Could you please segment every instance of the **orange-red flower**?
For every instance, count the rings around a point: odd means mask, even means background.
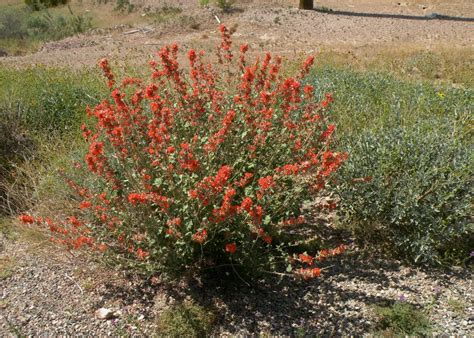
[[[316,268],[300,268],[296,273],[304,279],[307,280],[313,278],[319,277],[321,272],[320,268],[314,267]]]
[[[258,181],[258,183],[260,187],[262,190],[266,190],[271,188],[275,186],[275,183],[272,177],[273,176],[265,176],[267,177],[260,178]]]
[[[250,213],[251,212],[253,203],[251,198],[249,197],[245,197],[247,198],[244,198],[240,206],[240,208]]]
[[[141,260],[144,260],[148,255],[149,257],[149,253],[148,252],[143,250],[140,248],[139,248],[136,253],[137,257]]]
[[[35,222],[33,221],[35,221],[33,217],[29,215],[20,215],[19,218],[20,221],[26,224],[31,224]]]
[[[86,209],[91,207],[91,202],[89,201],[82,201],[80,204],[80,209]]]
[[[207,231],[208,230],[204,229],[200,231],[199,231],[192,235],[192,240],[200,244],[204,243],[207,239],[208,235],[207,236]]]
[[[75,216],[71,216],[70,218],[69,216],[69,222],[75,227],[77,227],[81,225],[81,223]]]
[[[236,250],[237,247],[235,242],[231,243],[229,243],[225,245],[225,251],[231,254],[233,254],[237,251]]]
[[[102,243],[98,246],[98,250],[101,252],[105,252],[107,249],[108,248],[106,244]]]
[[[307,265],[312,265],[313,263],[313,257],[307,254],[300,254],[299,256],[299,260],[304,263],[309,264]]]
[[[260,199],[263,197],[265,191],[274,187],[275,185],[275,183],[272,177],[273,176],[268,176],[259,179],[258,182],[260,189],[257,193],[257,198]]]
[[[148,198],[146,193],[130,193],[128,196],[128,200],[132,205],[136,205],[139,203],[146,203],[146,202]]]

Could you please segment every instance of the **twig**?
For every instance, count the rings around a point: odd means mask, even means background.
[[[129,31],[123,33],[123,35],[128,35],[138,33],[138,32],[142,32],[142,30],[140,29],[137,29]]]
[[[262,270],[260,271],[264,273],[271,274],[280,276],[289,277],[294,277],[294,275],[293,274],[285,273],[276,272],[272,271]]]
[[[71,277],[66,273],[65,276],[73,282],[75,283],[75,284],[79,289],[82,295],[84,292],[81,286]]]
[[[231,264],[232,268],[234,272],[240,280],[246,284],[246,285],[250,287],[250,284],[243,279],[239,274],[235,268],[233,264]]]
[[[265,270],[262,270],[260,271],[268,274],[272,274],[280,276],[288,277],[292,277],[296,276],[294,274],[286,273],[277,272]],[[321,271],[330,269],[331,268],[335,266],[333,265],[325,267],[319,269],[321,270]]]
[[[429,189],[419,196],[417,198],[417,202],[419,202],[435,191],[437,187],[437,183],[439,182],[435,182]]]
[[[331,268],[335,266],[336,265],[331,265],[326,267],[320,268],[321,271],[330,269]]]

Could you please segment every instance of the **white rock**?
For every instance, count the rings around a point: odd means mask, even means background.
[[[96,310],[95,315],[98,319],[105,320],[112,319],[117,317],[121,314],[120,313],[119,311],[114,311],[109,309],[103,308],[99,308],[101,309]]]

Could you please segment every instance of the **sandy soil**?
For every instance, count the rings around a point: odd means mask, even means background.
[[[216,17],[226,25],[235,29],[234,40],[237,43],[247,42],[255,52],[270,51],[289,57],[303,53],[311,53],[330,50],[342,51],[362,49],[381,48],[397,50],[411,48],[435,49],[440,46],[444,48],[451,46],[471,48],[474,46],[474,21],[464,21],[429,19],[419,19],[432,13],[469,18],[474,18],[474,2],[467,0],[445,1],[423,1],[417,0],[408,2],[363,0],[338,1],[334,0],[316,1],[314,5],[330,8],[337,11],[349,11],[357,13],[373,13],[372,17],[354,15],[354,16],[299,10],[295,8],[295,1],[238,1],[231,13],[224,13],[216,8],[200,8],[195,0],[183,0],[172,5],[184,9],[181,13],[158,23],[144,20],[134,25],[118,25],[104,29],[97,29],[87,34],[45,44],[39,52],[26,56],[1,58],[0,62],[9,65],[66,65],[76,67],[95,64],[100,58],[105,57],[129,63],[144,63],[164,44],[177,41],[184,47],[210,49],[219,37]],[[165,1],[137,0],[139,11],[148,6],[159,8]],[[97,14],[98,6],[85,3],[80,8]],[[379,16],[387,13],[392,14],[392,17]],[[414,16],[408,20],[406,16]]]

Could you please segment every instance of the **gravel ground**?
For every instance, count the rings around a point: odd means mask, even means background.
[[[443,272],[406,267],[395,261],[362,258],[355,252],[328,263],[329,267],[321,278],[307,282],[267,280],[250,287],[215,280],[206,282],[193,280],[172,285],[161,282],[144,281],[132,276],[126,277],[121,273],[105,267],[90,257],[75,253],[76,257],[56,249],[49,244],[19,240],[14,241],[3,238],[1,247],[0,260],[2,264],[0,311],[0,337],[19,335],[35,336],[42,334],[57,336],[61,334],[113,336],[129,334],[148,336],[156,332],[156,319],[163,310],[186,299],[192,299],[198,304],[213,307],[218,315],[215,335],[253,335],[263,333],[278,335],[292,335],[299,329],[309,334],[341,336],[345,334],[360,335],[373,331],[375,322],[373,311],[374,305],[392,303],[401,299],[418,307],[427,309],[436,334],[468,336],[474,333],[474,308],[472,290],[472,274],[470,270],[455,269]],[[100,320],[95,317],[94,312],[101,307],[122,311],[117,319]]]

